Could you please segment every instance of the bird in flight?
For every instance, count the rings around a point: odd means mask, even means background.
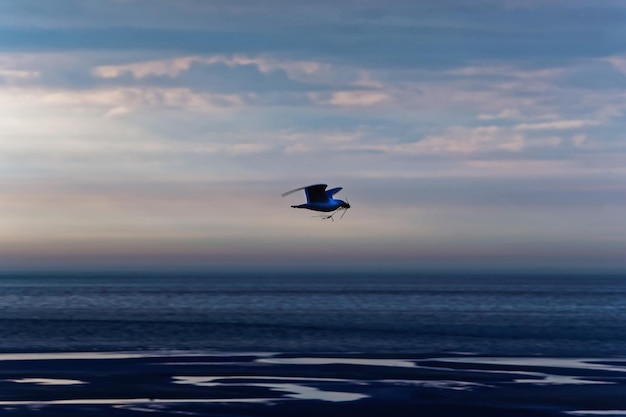
[[[316,184],[311,186],[302,187],[283,193],[282,196],[283,197],[301,190],[305,191],[307,202],[299,205],[293,205],[290,207],[306,209],[323,212],[332,212],[332,214],[321,217],[324,219],[330,219],[334,220],[333,216],[340,211],[344,212],[341,217],[342,218],[346,210],[350,208],[350,204],[342,200],[334,199],[333,196],[343,188],[339,187],[328,190],[326,190],[328,184]]]

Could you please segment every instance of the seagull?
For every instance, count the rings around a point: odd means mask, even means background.
[[[322,217],[325,219],[333,219],[334,214],[341,210],[345,211],[351,207],[350,204],[342,200],[334,199],[333,196],[343,188],[339,187],[328,190],[326,190],[328,184],[316,184],[298,188],[284,193],[281,196],[283,197],[304,189],[308,203],[297,205],[292,205],[291,208],[300,208],[323,212],[334,212],[330,215]]]

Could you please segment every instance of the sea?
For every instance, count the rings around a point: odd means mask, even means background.
[[[464,352],[494,355],[626,355],[626,275],[478,273],[381,273],[355,272],[293,273],[278,271],[271,272],[157,273],[17,273],[0,275],[0,351],[216,350],[221,351],[422,353],[427,352]]]

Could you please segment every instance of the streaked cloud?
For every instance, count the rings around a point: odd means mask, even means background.
[[[524,123],[514,126],[514,130],[568,130],[575,129],[588,126],[593,126],[599,124],[599,121],[589,120],[558,120],[556,121],[547,122],[539,123]]]
[[[389,96],[383,92],[369,91],[338,91],[330,94],[326,97],[318,95],[314,96],[314,100],[320,104],[329,104],[334,106],[347,107],[367,107],[372,106],[386,102],[390,100]]]
[[[517,119],[522,117],[521,113],[515,109],[505,109],[496,114],[479,114],[477,117],[478,120],[487,120],[508,119]]]

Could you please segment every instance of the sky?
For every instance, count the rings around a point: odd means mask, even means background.
[[[619,0],[424,0],[420,1],[344,0],[0,0],[0,270],[67,270],[259,268],[471,269],[484,268],[626,271],[626,121],[626,2]],[[344,188],[336,198],[347,198],[352,207],[340,221],[322,220],[289,205],[305,202],[303,192],[280,198],[286,190],[317,183]]]

